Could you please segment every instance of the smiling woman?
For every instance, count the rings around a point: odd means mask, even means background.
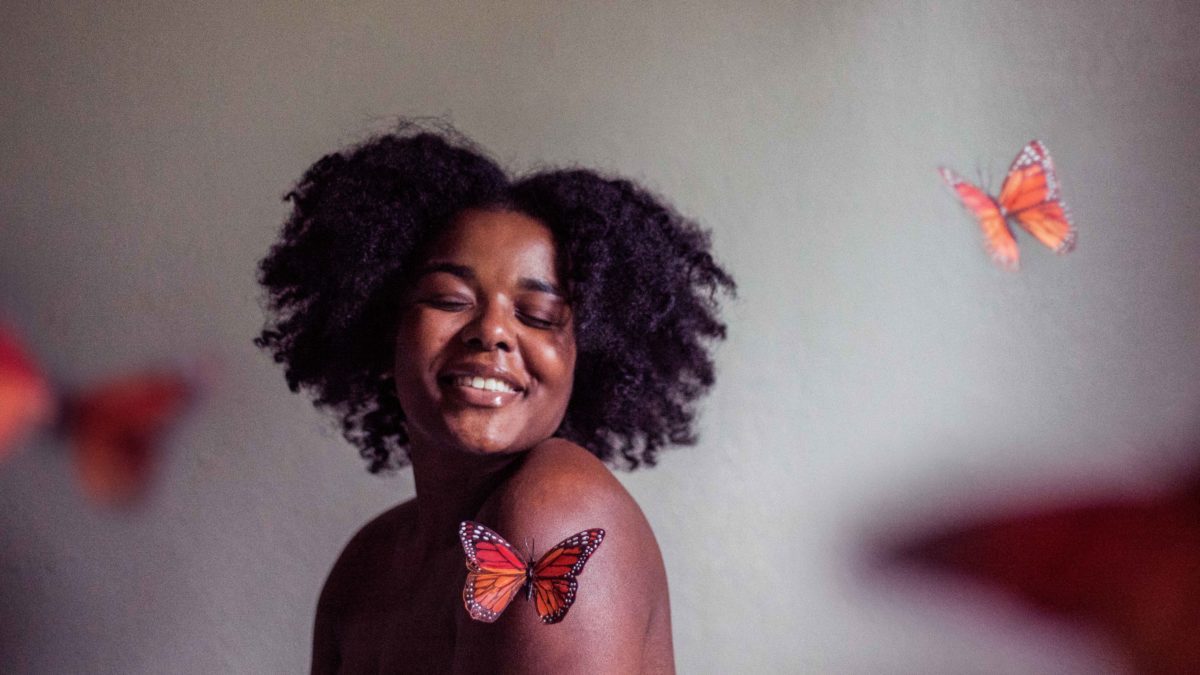
[[[432,244],[409,292],[398,322],[395,374],[401,408],[406,411],[410,447],[433,446],[470,453],[520,452],[553,435],[562,421],[571,394],[576,356],[574,333],[569,307],[559,288],[555,244],[549,228],[530,217],[510,211],[468,210],[458,216]]]
[[[312,672],[538,672],[674,672],[666,576],[654,534],[639,508],[603,462],[650,466],[663,445],[693,443],[693,404],[714,382],[708,341],[725,337],[714,298],[734,281],[711,259],[707,234],[640,187],[586,170],[548,171],[513,180],[467,140],[448,129],[429,131],[409,126],[316,162],[287,197],[295,206],[279,241],[260,265],[260,280],[268,293],[269,320],[257,342],[283,364],[289,387],[311,392],[317,405],[339,414],[346,434],[377,472],[412,462],[417,495],[369,522],[350,542],[331,571],[317,606]],[[535,611],[503,610],[521,590],[534,601]],[[527,546],[524,559],[496,533]],[[539,559],[538,542],[562,542]]]

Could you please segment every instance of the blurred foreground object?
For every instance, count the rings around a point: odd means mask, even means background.
[[[12,331],[0,325],[0,462],[12,454],[26,436],[36,430],[49,430],[65,435],[71,442],[74,460],[85,494],[95,503],[107,506],[128,505],[143,494],[151,479],[160,454],[163,436],[178,419],[194,396],[200,377],[176,371],[152,371],[121,377],[79,392],[54,392]]]
[[[1074,619],[1105,634],[1129,657],[1137,673],[1156,674],[1200,673],[1200,472],[1196,472],[1175,491],[1150,496],[1112,499],[1066,505],[1046,502],[1042,506],[918,538],[892,551],[892,561],[965,576],[1006,592],[1040,610]]]
[[[41,372],[11,329],[0,322],[0,461],[5,460],[34,429],[49,422],[53,414],[54,400],[49,386]]]
[[[139,497],[148,484],[159,459],[162,437],[183,411],[191,398],[193,387],[184,377],[176,373],[162,372],[140,374],[105,383],[69,400],[64,407],[66,430],[72,443],[75,461],[85,493],[97,503],[112,505],[127,503]]]

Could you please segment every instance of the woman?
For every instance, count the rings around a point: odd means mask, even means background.
[[[382,514],[356,533],[332,569],[317,607],[312,672],[586,672],[601,673],[674,672],[667,583],[655,537],[637,505],[603,464],[652,465],[661,446],[692,443],[693,402],[714,382],[708,341],[725,337],[714,299],[717,292],[734,290],[733,280],[711,258],[706,234],[634,184],[584,170],[546,171],[513,181],[478,149],[448,128],[428,132],[408,123],[395,132],[317,161],[288,196],[294,210],[259,272],[269,300],[270,318],[257,342],[283,364],[290,389],[313,393],[316,405],[334,411],[374,473],[412,462],[417,497]],[[478,521],[506,538],[526,559],[537,560],[550,545],[583,530],[602,527],[605,536],[555,617],[545,617],[542,605],[516,599],[497,617],[468,612],[464,602],[467,575],[460,523]]]

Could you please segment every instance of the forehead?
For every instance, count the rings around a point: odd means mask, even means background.
[[[463,212],[453,219],[446,230],[435,239],[426,254],[425,263],[449,262],[470,267],[478,272],[506,273],[517,276],[535,275],[557,282],[557,254],[555,241],[549,228],[539,220],[518,212],[471,209]]]

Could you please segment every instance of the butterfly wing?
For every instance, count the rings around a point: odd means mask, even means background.
[[[74,398],[67,406],[67,425],[74,444],[78,468],[85,491],[96,502],[109,505],[127,503],[138,497],[149,481],[158,459],[161,437],[184,410],[193,393],[192,383],[181,374],[165,372],[133,375],[103,384]]]
[[[460,526],[459,535],[467,560],[468,575],[463,588],[464,605],[472,619],[488,623],[495,622],[526,582],[528,565],[505,539],[486,526],[470,521],[464,521]]]
[[[585,564],[604,539],[605,531],[597,528],[579,532],[556,545],[540,558],[533,569],[532,592],[535,609],[544,624],[560,623],[575,600],[577,588],[576,577],[582,573]]]
[[[993,261],[1003,268],[1009,270],[1016,270],[1019,265],[1019,253],[1015,239],[997,202],[982,189],[966,181],[960,176],[949,169],[942,167],[939,171],[943,179],[955,192],[965,207],[975,216],[983,232],[986,247]]]
[[[8,456],[20,441],[32,429],[50,418],[54,407],[54,399],[46,379],[16,336],[15,332],[0,324],[0,461]]]
[[[1061,200],[1059,184],[1051,157],[1041,141],[1033,140],[1022,149],[1013,162],[1003,184],[997,201],[1004,212],[1043,244],[1060,254],[1073,250],[1076,240],[1076,232],[1071,223],[1067,209]]]

